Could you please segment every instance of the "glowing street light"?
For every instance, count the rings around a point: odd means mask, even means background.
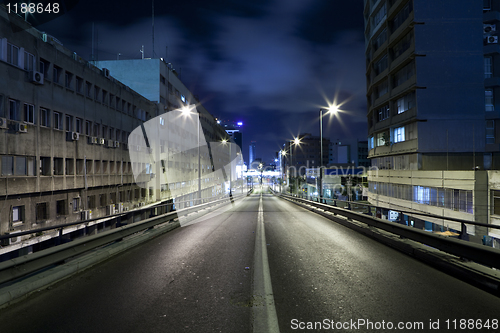
[[[229,187],[230,189],[229,194],[231,198],[232,196],[232,164],[231,149],[231,145],[230,140],[229,140],[225,138],[221,141],[223,145],[226,145],[229,141],[229,163],[230,167],[229,176]]]
[[[199,204],[203,203],[202,202],[201,189],[201,162],[200,141],[200,118],[198,114],[198,126],[197,130],[198,152],[198,194]],[[184,117],[190,117],[197,114],[197,112],[192,112],[193,108],[196,110],[196,108],[189,105],[188,106],[184,106],[181,108],[181,112]]]
[[[329,106],[329,108],[320,108],[319,112],[320,122],[320,163],[319,174],[320,172],[319,179],[319,192],[320,200],[318,201],[322,202],[323,194],[323,181],[322,183],[323,175],[323,124],[322,126],[323,111],[327,111],[325,115],[330,113],[331,114],[336,114],[339,110],[337,105],[334,104]]]
[[[293,155],[292,144],[295,144],[295,146],[300,146],[301,141],[300,141],[299,137],[295,137],[294,140],[290,140],[289,142],[290,156],[290,164],[293,164]],[[286,152],[284,149],[282,152],[283,157],[284,156],[286,156]],[[288,172],[288,177],[290,176],[290,172]]]

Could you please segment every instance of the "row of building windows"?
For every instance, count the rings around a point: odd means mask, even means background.
[[[403,200],[411,201],[416,203],[429,205],[453,210],[473,214],[473,195],[472,190],[464,190],[444,188],[439,188],[422,186],[399,184],[376,182],[369,182],[369,191],[374,194],[378,194]]]
[[[413,2],[414,1],[410,0],[395,16],[389,23],[389,27],[392,33],[399,28],[409,17],[413,9]],[[379,9],[375,13],[372,17],[367,34],[370,35],[376,35],[378,28],[387,16],[387,3],[383,3]],[[372,51],[375,52],[388,38],[388,34],[387,27],[384,27],[383,30],[372,39]],[[389,7],[393,5],[392,2]]]
[[[397,143],[405,141],[412,140],[417,138],[416,127],[416,123],[413,123],[398,127],[391,128],[387,131],[380,132],[374,135],[369,137],[368,144],[368,149],[372,149],[378,146],[386,146]]]
[[[39,160],[39,175],[43,176],[62,175],[83,175],[117,173],[131,174],[132,167],[130,162],[119,162],[104,160],[89,160],[68,158],[46,157],[41,156]],[[1,169],[0,174],[3,176],[36,176],[36,157],[32,156],[21,156],[3,155],[1,158]]]
[[[88,209],[104,208],[110,205],[121,202],[129,202],[143,198],[147,199],[149,193],[149,197],[153,196],[153,190],[151,187],[149,190],[136,188],[137,189],[120,191],[117,193],[104,193],[87,196],[87,204],[85,208]],[[60,216],[69,215],[71,211],[72,213],[80,212],[83,208],[80,198],[73,198],[71,201],[71,207],[68,206],[68,200],[55,200],[55,213],[56,217]],[[47,220],[51,218],[50,209],[50,202],[41,202],[35,204],[35,221],[39,222]],[[18,226],[26,221],[25,205],[21,205],[12,207],[12,222],[13,226]]]
[[[418,170],[418,154],[406,154],[404,155],[400,155],[377,157],[371,159],[372,166],[376,167],[379,170]]]
[[[413,61],[412,61],[399,70],[393,75],[391,76],[392,88],[395,88],[400,85],[404,83],[415,75],[415,65]],[[375,87],[374,85],[373,91],[371,97],[371,103],[374,103],[376,99],[377,99],[388,93],[389,89],[389,81],[386,79],[380,81]],[[385,67],[386,57],[385,57],[380,60],[383,61]]]
[[[493,111],[495,110],[494,101],[494,96],[493,89],[486,89],[485,92],[485,111]]]
[[[82,207],[81,197],[71,199],[70,204],[71,207],[68,206],[68,200],[64,199],[55,201],[55,217],[67,215],[71,212],[75,213],[79,212],[83,209],[92,209],[105,208],[110,205],[127,202],[137,201],[143,199],[147,199],[154,195],[154,190],[151,186],[149,189],[141,188],[136,188],[132,190],[124,190],[116,192],[95,194],[86,197],[86,206]],[[39,222],[47,220],[51,218],[50,202],[41,202],[35,204],[35,221]],[[14,227],[18,226],[26,221],[26,216],[25,205],[21,205],[12,207],[11,215],[11,220]],[[161,187],[161,193],[171,189],[180,189],[191,185],[191,182],[176,182],[178,183],[163,184]]]
[[[396,45],[389,50],[389,54],[391,55],[390,60],[392,61],[396,59],[401,55],[407,50],[409,49],[412,43],[413,38],[413,34],[414,33],[410,32],[403,37],[400,41],[396,43]],[[385,53],[380,59],[373,63],[374,77],[375,77],[381,73],[388,68],[389,62],[389,58],[388,53]],[[386,41],[386,38],[382,39]],[[379,39],[377,37],[377,42]]]
[[[150,163],[130,162],[82,159],[50,157],[45,157],[41,156],[39,160],[39,176],[66,175],[120,174],[132,174],[132,170],[145,170],[146,175],[154,172]],[[32,156],[25,156],[3,155],[1,158],[1,165],[0,176],[37,176],[36,163],[36,157]],[[161,165],[164,174],[167,168],[173,168],[178,170],[187,171],[197,170],[199,164],[185,161],[171,161],[161,160]],[[207,164],[202,164],[201,167],[203,173],[207,172],[213,168]]]
[[[0,60],[6,61],[8,63],[28,71],[33,71],[35,63],[35,59],[34,55],[15,45],[9,42],[5,39],[0,38]],[[4,54],[3,50],[4,46],[6,49],[6,58],[3,58]]]
[[[52,75],[49,75],[50,71],[51,63],[47,60],[40,58],[39,63],[39,70],[44,76],[44,80],[50,81],[52,78],[52,82],[60,85],[64,85],[67,89],[71,90],[117,110],[125,113],[144,121],[148,118],[146,111],[138,108],[132,104],[88,81],[52,63]],[[4,43],[5,39],[0,39],[0,59],[25,70],[30,71],[35,70],[35,56],[21,48],[8,42]],[[7,45],[7,59],[2,59],[2,45]]]
[[[65,130],[71,132],[75,132],[86,135],[124,142],[127,142],[130,133],[104,125],[67,114],[61,112],[50,110],[40,106],[39,113],[38,124],[44,127],[52,127],[58,130]],[[8,99],[8,106],[9,104],[7,115],[2,111],[3,99],[3,95],[0,95],[0,115],[7,116],[8,120],[23,121],[27,123],[33,124],[37,123],[35,108],[34,104],[22,103],[18,100]],[[22,105],[22,113],[20,110]]]
[[[415,91],[412,91],[404,95],[389,103],[375,109],[374,114],[376,121],[380,122],[387,119],[391,117],[392,113],[391,110],[395,110],[394,114],[395,113],[400,114],[405,112],[415,107],[415,102],[416,98],[415,95]],[[368,124],[371,128],[373,125],[373,118],[369,117],[368,121],[370,122]]]
[[[392,31],[394,32],[396,30],[408,19],[410,15],[413,10],[413,0],[409,0],[404,6],[395,16],[390,22],[390,26]]]

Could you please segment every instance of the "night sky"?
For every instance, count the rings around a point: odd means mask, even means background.
[[[336,100],[343,112],[329,124],[329,117],[324,117],[324,137],[332,139],[366,139],[366,95],[363,25],[363,0],[325,0],[212,0],[154,1],[155,18],[154,55],[152,48],[152,1],[84,0],[64,3],[69,10],[64,14],[45,23],[36,25],[37,29],[53,35],[67,47],[87,60],[91,60],[92,38],[92,22],[97,35],[96,58],[102,60],[116,59],[119,52],[121,59],[137,59],[141,57],[140,48],[144,45],[145,57],[166,58],[181,75],[181,80],[201,101],[209,112],[219,118],[245,122],[242,130],[244,156],[248,159],[248,146],[251,140],[257,141],[256,155],[269,163],[284,142],[301,133],[319,134],[319,109]]]

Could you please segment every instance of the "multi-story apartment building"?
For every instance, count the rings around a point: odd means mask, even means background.
[[[499,49],[495,23],[499,22],[498,1],[484,1],[476,0],[460,2],[445,0],[434,1],[416,0],[364,0],[368,118],[368,149],[372,164],[380,170],[369,172],[369,201],[383,207],[427,213],[485,223],[489,222],[490,198],[488,186],[488,173],[499,166],[499,138],[497,134],[500,116],[495,110],[495,97],[499,85],[494,71]],[[498,235],[498,231],[468,225],[467,232],[475,242],[484,242],[486,236]],[[445,227],[460,230],[460,224],[441,219],[426,218],[424,222],[431,223],[434,231]]]
[[[8,14],[2,4],[0,11],[0,235],[93,218],[104,217],[115,212],[131,210],[145,204],[172,200],[173,188],[179,199],[195,197],[191,192],[200,190],[191,179],[189,184],[178,177],[161,187],[152,182],[145,182],[138,186],[134,174],[129,152],[130,134],[144,123],[156,119],[166,112],[196,100],[174,74],[167,80],[158,73],[156,78],[159,94],[147,98],[133,89],[130,84],[121,82],[106,68],[100,69],[64,47],[56,38],[35,29],[20,16]],[[168,161],[167,152],[171,154],[181,153],[184,142],[172,140],[167,148],[160,145],[162,157],[168,162],[163,169],[177,170],[176,175],[191,175],[189,170],[203,176],[214,170],[214,158],[207,149],[190,152],[188,162],[186,152],[182,152],[183,160]],[[197,104],[200,132],[204,136],[197,142],[219,142],[227,135],[201,104]],[[152,59],[144,63],[154,64],[159,71],[167,70],[167,78],[172,70],[160,60]],[[192,139],[194,135],[177,126],[171,135]],[[204,198],[220,194],[200,181]],[[224,153],[216,163],[224,165],[230,157]],[[165,94],[165,102],[160,98]],[[156,168],[151,174],[158,173]]]

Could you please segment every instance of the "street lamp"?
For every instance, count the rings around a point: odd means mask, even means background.
[[[200,118],[198,114],[198,112],[192,112],[192,108],[190,106],[186,106],[181,109],[181,111],[183,116],[186,117],[190,117],[193,115],[198,115],[197,135],[198,157],[198,195],[199,203],[200,205],[202,201],[201,190],[201,162],[200,141]]]
[[[320,200],[318,201],[322,202],[323,196],[323,181],[322,183],[323,177],[323,128],[322,121],[323,115],[323,111],[327,111],[327,113],[325,114],[331,113],[335,114],[339,111],[337,106],[335,105],[331,105],[328,109],[322,108],[321,107],[319,111],[320,123],[320,163],[319,174],[320,172],[319,179],[319,190]]]
[[[295,144],[297,147],[301,143],[299,138],[297,137],[295,137],[294,140],[290,140],[289,142],[290,156],[290,164],[294,163],[293,162],[293,155],[292,144]],[[282,155],[286,156],[286,152],[284,149],[282,152]],[[288,173],[288,177],[290,177],[290,170]],[[290,181],[289,184],[290,186]],[[295,181],[297,182],[297,180]],[[295,184],[297,185],[297,183]]]
[[[231,148],[231,144],[229,140],[225,139],[223,139],[222,142],[225,146],[229,141],[229,163],[230,167],[229,176],[229,188],[230,186],[229,196],[232,197],[232,183],[231,185],[232,179],[232,163]]]

